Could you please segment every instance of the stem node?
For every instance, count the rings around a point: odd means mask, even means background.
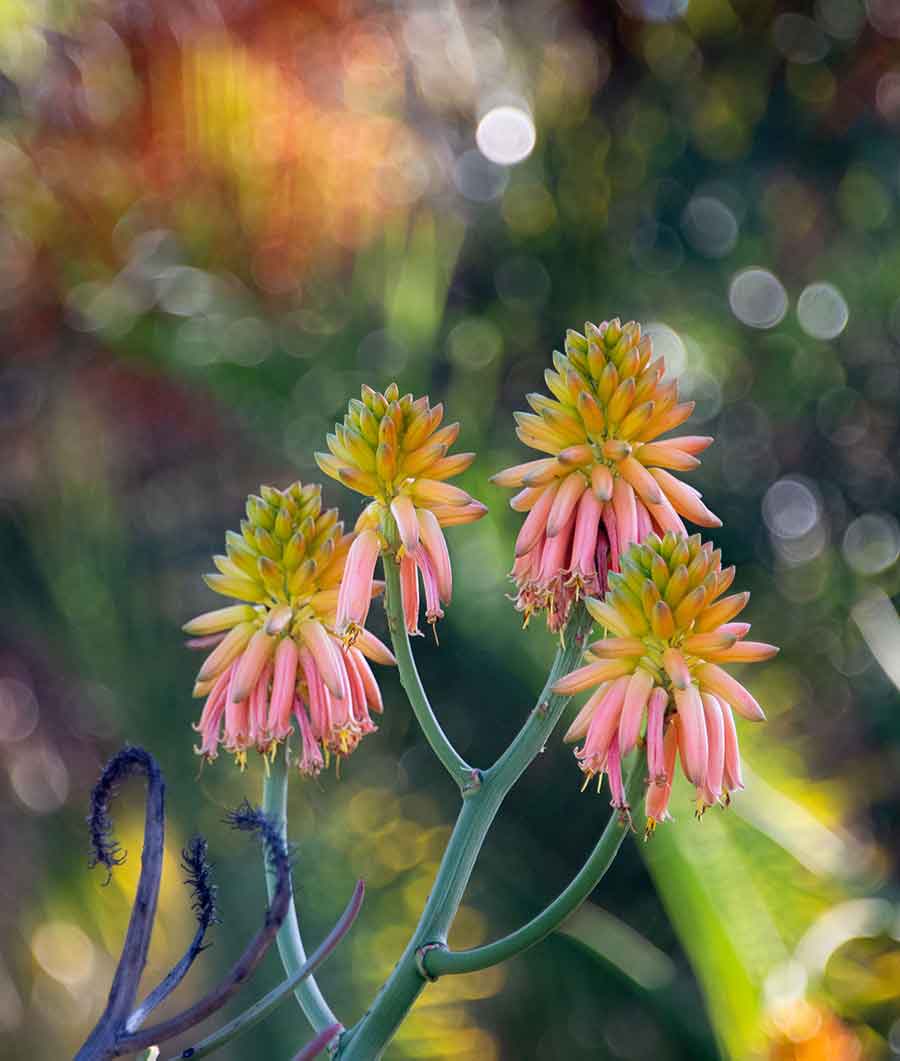
[[[461,785],[461,792],[464,799],[476,793],[481,790],[483,782],[483,775],[481,770],[474,768],[470,771],[469,778]]]
[[[431,974],[427,967],[426,961],[428,953],[433,950],[448,951],[446,943],[440,942],[432,942],[423,945],[418,948],[415,953],[415,962],[417,970],[424,980],[431,982],[436,982],[439,976]]]

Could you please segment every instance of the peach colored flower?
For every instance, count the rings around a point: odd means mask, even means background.
[[[566,353],[553,352],[554,369],[544,373],[551,396],[528,394],[533,413],[516,413],[518,437],[527,445],[549,456],[506,469],[491,478],[499,486],[521,488],[510,503],[514,510],[528,513],[517,538],[512,576],[517,585],[516,606],[528,622],[533,612],[546,611],[549,629],[557,631],[566,625],[573,603],[583,594],[603,595],[608,571],[618,570],[619,557],[632,543],[642,541],[652,531],[686,533],[682,517],[702,526],[721,526],[719,519],[702,503],[700,493],[670,473],[698,467],[697,455],[713,441],[710,437],[686,436],[657,441],[659,436],[685,422],[693,408],[693,402],[679,403],[676,382],[663,383],[664,359],[652,360],[652,341],[634,321],[623,326],[616,320],[585,325],[585,335],[569,330],[565,343]]]
[[[621,572],[609,574],[609,587],[604,600],[588,598],[585,603],[592,617],[612,635],[591,645],[585,656],[589,663],[555,683],[554,691],[565,694],[595,689],[564,736],[567,742],[584,741],[575,754],[588,779],[607,772],[613,796],[612,805],[628,812],[621,777],[621,761],[642,739],[646,746],[649,780],[646,804],[648,834],[667,817],[675,762],[679,758],[683,773],[696,788],[698,817],[710,804],[728,802],[730,792],[743,786],[733,711],[752,721],[764,720],[764,712],[748,690],[719,665],[725,663],[746,663],[768,659],[779,651],[774,646],[744,640],[750,624],[733,621],[749,600],[748,592],[722,596],[732,583],[735,568],[721,569],[721,553],[695,535],[688,538],[670,531],[661,539],[654,532],[620,556]]]
[[[351,548],[337,606],[337,628],[352,645],[367,616],[377,558],[389,549],[389,540],[400,541],[395,555],[400,566],[404,613],[408,632],[418,634],[419,582],[424,590],[426,620],[434,625],[452,596],[452,569],[442,527],[472,522],[486,514],[486,507],[446,480],[466,470],[474,459],[474,453],[447,455],[459,432],[458,423],[441,427],[443,405],[431,407],[427,397],[400,396],[395,382],[381,394],[364,385],[361,400],[351,401],[345,418],[326,439],[330,453],[315,453],[318,466],[332,478],[373,499],[356,522],[357,537]]]
[[[282,491],[266,485],[247,501],[247,519],[241,522],[241,533],[226,533],[226,555],[213,557],[219,573],[203,576],[213,591],[244,602],[198,616],[183,627],[186,632],[197,637],[195,647],[215,646],[199,671],[193,695],[206,697],[200,720],[194,727],[202,736],[198,753],[213,760],[221,743],[243,767],[249,747],[267,756],[297,728],[300,740],[299,769],[309,775],[318,773],[332,756],[345,757],[354,750],[362,736],[375,730],[369,711],[382,712],[381,696],[368,662],[395,663],[392,652],[371,633],[362,629],[353,648],[345,647],[335,630],[339,589],[354,534],[345,534],[336,509],[322,511],[319,485],[295,483]],[[370,583],[370,596],[381,591],[381,583]]]

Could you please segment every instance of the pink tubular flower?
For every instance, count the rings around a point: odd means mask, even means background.
[[[400,396],[397,384],[391,384],[383,394],[363,386],[361,401],[352,400],[344,420],[327,439],[330,452],[315,454],[320,468],[334,479],[373,499],[355,525],[358,533],[349,554],[337,606],[337,627],[348,645],[353,644],[366,620],[377,557],[391,548],[389,542],[398,542],[395,555],[400,567],[404,614],[408,633],[419,634],[419,581],[424,589],[427,622],[435,624],[452,597],[452,570],[442,527],[472,522],[485,515],[487,508],[446,480],[468,469],[475,454],[446,455],[459,433],[458,423],[439,428],[443,417],[442,405],[431,407],[427,397]]]
[[[743,787],[733,711],[754,722],[764,718],[762,709],[746,688],[721,667],[720,663],[745,663],[769,659],[779,650],[768,644],[744,641],[750,624],[731,622],[749,600],[747,592],[722,597],[733,581],[734,569],[721,570],[721,554],[697,535],[687,538],[669,531],[662,539],[652,531],[641,544],[632,545],[620,558],[621,572],[609,574],[609,587],[604,599],[586,599],[589,614],[612,635],[589,646],[586,665],[557,681],[553,691],[566,695],[589,689],[594,691],[565,734],[565,741],[582,742],[575,755],[588,780],[606,772],[610,781],[613,806],[628,812],[621,774],[621,759],[641,742],[646,746],[649,787],[646,800],[647,834],[667,818],[675,760],[680,759],[682,771],[696,789],[698,818],[709,805],[729,802],[730,792]]]
[[[226,535],[226,555],[213,558],[219,573],[206,576],[207,584],[217,592],[246,602],[201,615],[184,626],[185,631],[200,638],[199,645],[215,644],[199,673],[194,695],[207,697],[196,730],[202,735],[198,753],[212,761],[221,743],[243,768],[250,747],[267,756],[297,728],[299,739],[298,767],[304,775],[316,775],[330,759],[349,756],[364,735],[375,730],[369,710],[382,711],[382,700],[368,660],[390,665],[395,662],[391,651],[363,626],[372,596],[384,588],[373,580],[374,557],[368,560],[357,536],[344,534],[335,509],[322,512],[319,486],[296,483],[282,491],[266,486],[246,503],[248,519],[241,524],[241,534]],[[370,565],[363,581],[364,600],[353,600],[362,620],[354,648],[347,647],[337,633],[339,588],[352,558],[355,565]]]
[[[512,576],[517,586],[516,606],[528,622],[533,612],[546,611],[548,627],[556,632],[566,625],[574,602],[584,595],[603,595],[608,571],[618,571],[620,554],[652,532],[686,534],[683,517],[703,526],[720,526],[720,520],[701,502],[699,493],[666,470],[689,471],[699,465],[697,457],[713,439],[692,435],[657,441],[659,436],[686,421],[694,403],[678,403],[677,383],[661,383],[665,367],[662,357],[653,361],[652,342],[634,321],[622,326],[618,319],[598,325],[585,324],[585,335],[569,330],[565,354],[553,353],[554,370],[544,374],[553,398],[534,393],[527,397],[534,413],[516,413],[518,437],[527,445],[549,456],[503,470],[492,478],[497,485],[521,489],[510,501],[512,509],[528,514],[517,538]]]

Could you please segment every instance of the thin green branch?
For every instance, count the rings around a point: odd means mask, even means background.
[[[563,892],[539,914],[519,929],[492,943],[462,951],[453,951],[440,947],[427,948],[420,956],[420,965],[431,980],[442,975],[467,973],[482,970],[514,957],[536,944],[553,932],[589,897],[612,863],[628,831],[618,812],[613,812],[596,846],[580,870]],[[628,771],[625,784],[629,805],[635,806],[642,792],[645,772],[645,757],[640,753]]]
[[[289,994],[305,980],[331,955],[352,925],[360,909],[365,889],[363,881],[358,881],[347,907],[328,935],[301,968],[241,1014],[218,1030],[181,1053],[179,1057],[197,1059],[208,1055],[258,1024],[273,1012]],[[325,1036],[324,1045],[331,1040],[340,1029],[340,1025],[329,1025],[318,1035]]]
[[[428,981],[428,974],[420,963],[420,953],[426,948],[443,948],[487,833],[508,791],[548,740],[570,698],[552,693],[552,685],[580,662],[591,621],[583,607],[578,607],[569,624],[566,643],[558,651],[543,691],[533,711],[508,750],[494,766],[482,775],[482,783],[468,791],[441,862],[428,900],[413,935],[390,977],[363,1018],[341,1038],[340,1061],[372,1061],[380,1057]],[[399,575],[388,562],[388,591],[394,590],[394,599],[399,609]]]
[[[263,812],[277,824],[283,839],[287,844],[287,768],[285,751],[281,750],[273,759],[269,772],[264,781],[263,794]],[[276,940],[280,957],[288,978],[296,977],[308,962],[301,935],[295,906],[292,898],[285,918],[278,932]],[[339,1022],[321,992],[313,976],[308,976],[296,986],[294,993],[300,1006],[314,1030],[319,1033]],[[267,858],[265,864],[266,885],[270,901],[277,883],[277,878]]]
[[[467,792],[478,785],[479,774],[459,755],[442,729],[434,713],[416,668],[404,619],[399,566],[390,555],[384,555],[384,566],[386,582],[385,601],[389,629],[401,682],[413,711],[425,737],[438,759],[463,792]]]

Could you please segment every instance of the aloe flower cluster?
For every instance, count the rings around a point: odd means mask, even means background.
[[[296,727],[299,733],[298,765],[302,773],[316,775],[332,756],[345,757],[354,750],[362,736],[376,729],[369,711],[382,712],[382,699],[368,660],[387,665],[395,662],[391,651],[369,631],[360,629],[353,646],[345,646],[335,631],[339,590],[354,534],[345,534],[336,509],[322,510],[320,486],[296,482],[282,491],[267,485],[248,499],[240,533],[227,532],[225,554],[213,557],[218,572],[203,577],[213,591],[242,602],[198,616],[183,627],[198,640],[196,648],[216,644],[199,671],[193,695],[206,698],[197,729],[202,739],[198,753],[213,760],[221,743],[243,767],[249,748],[270,756]],[[383,586],[372,582],[369,594],[379,593]]]
[[[735,568],[721,569],[721,553],[697,534],[687,538],[670,531],[662,538],[652,532],[620,557],[621,572],[609,574],[609,588],[604,600],[589,599],[585,602],[592,617],[612,635],[593,643],[586,654],[587,664],[558,681],[554,690],[565,694],[594,689],[564,737],[568,742],[584,741],[575,753],[588,783],[593,776],[608,773],[614,806],[627,813],[620,761],[642,740],[646,747],[649,782],[646,804],[648,834],[667,817],[676,760],[696,790],[698,815],[716,802],[727,802],[731,791],[743,787],[734,712],[753,722],[765,719],[761,707],[747,689],[719,665],[767,660],[778,651],[774,646],[745,640],[750,624],[734,621],[749,599],[748,592],[722,596],[733,583]]]
[[[518,437],[528,446],[549,456],[506,469],[492,478],[498,486],[521,488],[510,502],[514,510],[528,513],[516,541],[513,577],[517,586],[516,606],[528,621],[533,613],[546,611],[549,629],[559,631],[567,624],[573,603],[582,595],[604,593],[608,571],[618,571],[619,557],[633,543],[643,541],[650,532],[686,534],[683,518],[702,526],[721,526],[720,521],[702,502],[700,493],[670,473],[690,471],[699,465],[697,457],[713,440],[706,436],[683,436],[659,441],[659,436],[681,425],[693,411],[694,402],[679,403],[677,382],[664,382],[664,358],[653,359],[652,339],[634,321],[623,325],[617,319],[597,325],[585,324],[585,335],[569,330],[564,353],[556,352],[544,378],[553,397],[533,393],[526,396],[533,413],[516,413]]]
[[[360,515],[337,605],[337,627],[349,644],[354,642],[365,623],[371,601],[375,566],[379,555],[393,551],[393,527],[400,539],[395,554],[400,566],[404,615],[408,633],[417,634],[420,608],[419,577],[424,588],[426,620],[434,625],[452,597],[452,570],[443,528],[472,522],[484,516],[488,509],[461,489],[445,481],[465,471],[476,457],[474,453],[447,454],[460,433],[458,423],[442,427],[443,405],[431,406],[428,397],[401,396],[394,382],[382,394],[363,386],[360,400],[352,400],[342,423],[326,438],[330,453],[315,454],[320,470],[354,490],[373,499]]]
[[[696,490],[671,473],[690,472],[712,439],[696,435],[664,436],[682,425],[692,412],[638,325],[614,320],[569,333],[545,378],[552,396],[529,394],[532,413],[516,413],[518,438],[544,456],[494,475],[495,484],[519,489],[510,505],[526,515],[515,545],[516,606],[526,621],[540,611],[560,640],[552,682],[501,757],[484,768],[466,761],[442,727],[417,671],[410,635],[419,633],[420,612],[433,627],[451,600],[454,582],[444,528],[478,521],[488,509],[449,480],[470,468],[474,453],[450,453],[461,428],[443,424],[443,407],[389,385],[381,393],[365,385],[315,459],[324,474],[369,499],[349,534],[334,509],[323,510],[319,486],[264,487],[250,499],[240,533],[230,533],[207,585],[237,602],[187,623],[195,647],[212,647],[194,690],[206,699],[199,723],[202,756],[215,759],[220,744],[243,766],[253,746],[266,758],[263,805],[286,832],[288,754],[275,754],[298,731],[296,760],[303,775],[317,775],[332,757],[341,762],[373,728],[383,702],[369,662],[394,663],[422,736],[459,791],[463,804],[418,923],[393,971],[359,1022],[344,1030],[311,975],[293,985],[316,1034],[297,1059],[315,1057],[325,1046],[340,1061],[380,1058],[428,981],[492,967],[526,949],[562,923],[599,882],[623,841],[633,804],[644,795],[647,838],[667,819],[678,766],[694,790],[697,818],[744,786],[735,714],[753,722],[765,718],[759,703],[725,667],[769,659],[777,648],[747,639],[749,624],[738,619],[750,594],[729,592],[736,575],[712,543],[686,531],[685,520],[708,528],[721,525]],[[587,786],[608,777],[614,813],[572,883],[534,919],[498,940],[466,950],[453,950],[446,942],[481,846],[505,796],[545,746],[573,694],[590,692],[566,733]],[[309,963],[295,923],[278,944],[289,976]],[[373,599],[383,593],[393,653],[366,628]],[[603,636],[583,647],[589,618]],[[385,582],[375,579],[380,558]]]
[[[515,546],[516,607],[526,616],[546,611],[548,627],[561,635],[579,599],[606,634],[588,649],[584,665],[555,683],[559,696],[592,690],[567,733],[587,782],[608,775],[614,808],[629,813],[621,762],[637,746],[647,749],[647,834],[667,818],[676,763],[695,789],[698,816],[743,786],[734,712],[754,721],[765,717],[757,701],[721,664],[754,662],[775,655],[775,647],[745,640],[750,625],[735,620],[750,594],[725,595],[735,577],[712,544],[687,534],[684,519],[707,527],[721,524],[694,489],[671,473],[691,471],[712,438],[694,435],[661,438],[688,419],[694,404],[679,401],[677,383],[665,381],[665,367],[637,323],[614,320],[567,333],[565,354],[556,352],[545,377],[552,396],[529,394],[532,413],[516,413],[518,438],[547,456],[495,474],[497,485],[519,488],[511,507],[527,514]],[[383,705],[369,662],[395,663],[394,654],[365,627],[372,601],[385,587],[375,577],[379,557],[396,583],[397,629],[418,635],[422,585],[426,621],[436,624],[452,597],[452,568],[443,528],[481,519],[487,508],[449,480],[470,467],[474,453],[450,454],[460,425],[443,425],[443,407],[401,392],[393,382],[381,393],[365,385],[315,459],[324,473],[370,500],[347,535],[335,509],[322,510],[320,487],[296,483],[282,491],[267,486],[249,500],[240,534],[230,533],[208,586],[241,602],[199,617],[184,627],[201,645],[216,644],[199,673],[194,695],[207,697],[199,723],[202,755],[214,759],[221,743],[242,765],[251,746],[268,756],[297,729],[301,772],[316,775],[331,756],[346,757],[374,727],[371,715]],[[446,740],[422,703],[412,703],[429,739]],[[465,775],[455,752],[444,745],[438,757]],[[404,641],[400,673],[408,685],[412,661]]]

